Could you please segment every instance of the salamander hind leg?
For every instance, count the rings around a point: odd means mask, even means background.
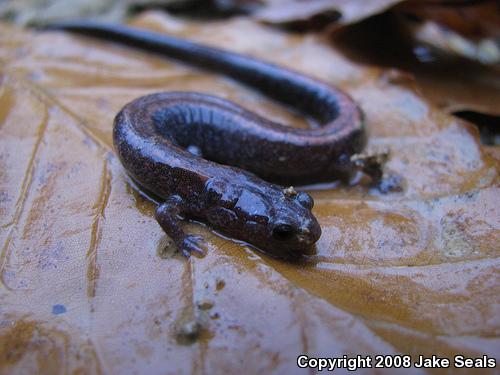
[[[161,227],[165,232],[174,242],[177,248],[181,251],[184,256],[189,257],[193,251],[204,256],[205,252],[200,244],[203,240],[202,237],[185,233],[181,226],[183,210],[183,200],[178,196],[172,196],[156,208],[155,217]]]

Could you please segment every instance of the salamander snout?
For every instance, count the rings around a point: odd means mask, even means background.
[[[309,210],[305,210],[299,215],[292,215],[278,220],[271,226],[270,230],[272,246],[274,254],[281,257],[289,258],[293,258],[302,254],[309,253],[310,249],[319,238],[321,234],[321,229],[319,224],[316,219]]]
[[[320,237],[317,234],[319,226],[316,227],[315,223],[298,227],[294,227],[293,225],[285,223],[279,223],[275,225],[272,231],[272,235],[275,240],[284,242],[292,239],[295,237],[296,241],[300,243],[308,243],[310,244],[315,242],[316,237]]]

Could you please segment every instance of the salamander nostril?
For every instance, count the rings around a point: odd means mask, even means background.
[[[280,240],[286,240],[290,238],[291,238],[294,233],[293,227],[291,225],[285,224],[278,224],[278,225],[274,227],[272,234],[275,239]]]

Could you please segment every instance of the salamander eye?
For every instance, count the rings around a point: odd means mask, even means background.
[[[314,205],[314,201],[312,197],[308,194],[303,192],[300,192],[296,197],[297,201],[304,207],[310,210],[312,209]]]
[[[275,239],[280,240],[287,240],[287,239],[291,238],[294,233],[293,227],[291,225],[287,224],[277,224],[273,229],[272,234]]]

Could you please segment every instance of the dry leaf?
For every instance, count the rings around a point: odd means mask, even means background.
[[[332,41],[336,47],[352,60],[366,64],[386,66],[404,70],[411,73],[427,98],[435,105],[450,113],[460,111],[471,110],[496,116],[500,115],[500,70],[498,66],[489,66],[461,57],[444,53],[415,42],[412,34],[413,30],[406,21],[392,14],[385,14],[364,21],[356,25],[339,29],[332,35]]]
[[[389,170],[404,177],[406,188],[404,193],[381,195],[361,187],[340,187],[313,192],[316,213],[324,230],[314,257],[300,265],[279,261],[218,236],[198,224],[188,224],[188,230],[204,235],[209,249],[207,257],[185,259],[174,253],[159,257],[167,239],[153,217],[154,205],[135,190],[111,149],[111,126],[114,115],[125,103],[141,95],[163,90],[195,90],[220,95],[268,117],[303,126],[305,122],[253,91],[227,79],[125,47],[62,33],[34,33],[2,25],[0,35],[1,82],[0,91],[0,218],[2,222],[0,264],[0,373],[232,373],[244,369],[246,373],[304,373],[295,364],[300,353],[333,357],[400,353],[435,355],[498,356],[500,347],[500,300],[499,263],[500,219],[498,166],[500,161],[498,150],[481,147],[475,128],[429,106],[405,76],[352,63],[315,35],[291,36],[244,19],[221,22],[191,23],[152,12],[133,21],[135,25],[247,53],[309,73],[349,91],[365,112],[370,137],[369,149],[390,147]],[[413,368],[402,373],[421,372]]]
[[[469,1],[457,0],[407,0],[396,6],[394,10],[400,12],[409,13],[426,20],[432,20],[440,24],[458,32],[470,38],[500,37],[500,3],[496,0]]]
[[[343,25],[354,23],[371,16],[385,11],[403,0],[317,0],[265,0],[265,6],[255,12],[255,17],[260,20],[270,23],[279,24],[284,24],[310,20],[316,17],[324,16],[324,22],[336,22]]]
[[[496,37],[500,35],[500,6],[497,0],[470,1],[456,0],[309,0],[265,0],[264,5],[255,12],[255,17],[260,20],[275,24],[297,24],[304,23],[312,26],[319,23],[321,27],[329,23],[336,23],[340,25],[352,24],[377,14],[390,10],[395,12],[408,14],[426,20],[431,20],[456,31],[470,38]],[[230,3],[239,3],[236,1],[229,1]]]
[[[441,54],[458,55],[469,59],[478,61],[486,65],[495,65],[500,63],[500,47],[493,38],[487,38],[479,40],[474,40],[468,39],[454,32],[431,21],[419,22],[414,28],[414,32],[415,44],[420,48],[428,47],[437,51]]]
[[[136,8],[141,7],[169,6],[173,4],[178,6],[182,4],[192,3],[195,1],[189,0],[73,0],[69,1],[65,0],[4,0],[0,2],[0,18],[12,21],[19,25],[45,24],[70,19],[78,19],[89,18],[109,22],[120,22],[125,19],[130,11]]]

